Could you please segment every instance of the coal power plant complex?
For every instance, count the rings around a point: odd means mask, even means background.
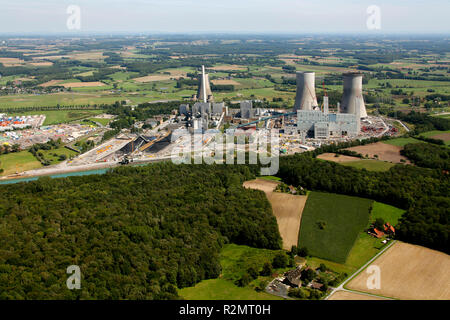
[[[320,99],[316,94],[316,74],[309,71],[296,73],[296,96],[292,109],[267,108],[263,102],[258,100],[243,100],[226,103],[215,100],[206,68],[202,65],[197,76],[198,83],[197,94],[180,104],[178,110],[173,110],[170,116],[157,116],[135,126],[141,129],[139,134],[127,133],[117,138],[116,144],[109,148],[105,147],[105,154],[101,149],[91,158],[101,162],[107,159],[117,159],[123,164],[136,161],[156,161],[170,159],[172,150],[188,144],[200,134],[201,145],[207,145],[213,141],[216,134],[223,132],[227,134],[244,135],[251,140],[264,134],[270,130],[277,130],[281,144],[279,148],[280,154],[292,154],[314,149],[322,145],[397,134],[397,130],[392,123],[388,124],[384,118],[367,114],[363,92],[363,73],[350,72],[342,74],[342,99],[331,104],[324,85]]]

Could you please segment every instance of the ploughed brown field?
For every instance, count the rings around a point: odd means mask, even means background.
[[[353,157],[344,155],[339,155],[339,157],[335,157],[335,153],[325,153],[318,156],[316,157],[319,159],[330,161],[338,163],[345,162],[358,161],[362,160],[361,159],[357,157]]]
[[[283,249],[290,250],[292,246],[297,245],[301,219],[303,210],[306,204],[307,196],[299,196],[283,193],[273,192],[279,182],[260,179],[244,182],[244,187],[247,188],[259,190],[265,192],[268,199],[272,206],[273,212],[276,218],[281,236],[283,240]]]
[[[55,86],[62,86],[66,88],[70,88],[69,87],[73,88],[84,87],[95,87],[104,86],[106,85],[102,82],[80,82],[64,83],[60,83],[64,81],[62,80],[52,80],[47,82],[40,85],[40,86],[44,87]]]
[[[212,80],[211,82],[215,85],[241,85],[240,83],[234,80]]]
[[[328,300],[387,300],[387,299],[380,297],[372,296],[346,291],[337,291],[331,296],[330,296]]]
[[[394,163],[401,163],[402,159],[406,161],[405,163],[411,163],[408,159],[400,154],[402,147],[386,144],[381,142],[377,142],[377,143],[360,146],[353,147],[346,149],[349,150],[354,151],[363,155],[369,155],[372,159],[376,155],[378,155],[378,159],[382,161],[386,161]]]
[[[346,287],[349,289],[405,300],[450,300],[450,256],[444,253],[423,247],[400,242],[397,242],[370,265],[380,267],[381,289],[367,289],[367,282],[369,275],[365,270],[352,280]]]

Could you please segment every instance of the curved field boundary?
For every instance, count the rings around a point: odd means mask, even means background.
[[[255,180],[244,182],[244,187],[247,188],[259,190],[265,192],[268,199],[272,206],[273,213],[276,217],[280,234],[283,240],[283,249],[288,250],[297,245],[303,210],[306,204],[307,196],[298,196],[284,193],[272,192],[280,182],[258,179]]]

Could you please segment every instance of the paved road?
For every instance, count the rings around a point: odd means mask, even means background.
[[[355,277],[382,254],[396,243],[396,239],[384,248],[376,255],[359,269],[348,278],[339,286],[338,287],[333,289],[332,292],[323,300],[328,300],[335,292],[340,291],[345,291],[354,293],[361,294],[360,292],[349,290],[344,288],[345,285],[349,282]],[[365,295],[373,296],[377,296],[367,293]]]

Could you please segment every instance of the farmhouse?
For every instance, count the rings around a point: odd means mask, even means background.
[[[375,227],[374,226],[370,232],[370,229],[368,233],[379,239],[381,239],[383,236],[388,235],[392,236],[395,235],[395,228],[388,222],[386,222],[383,226],[383,230],[381,230]]]
[[[298,266],[295,270],[291,270],[285,273],[285,278],[283,282],[283,283],[288,285],[292,287],[301,287],[301,282],[302,266]]]

